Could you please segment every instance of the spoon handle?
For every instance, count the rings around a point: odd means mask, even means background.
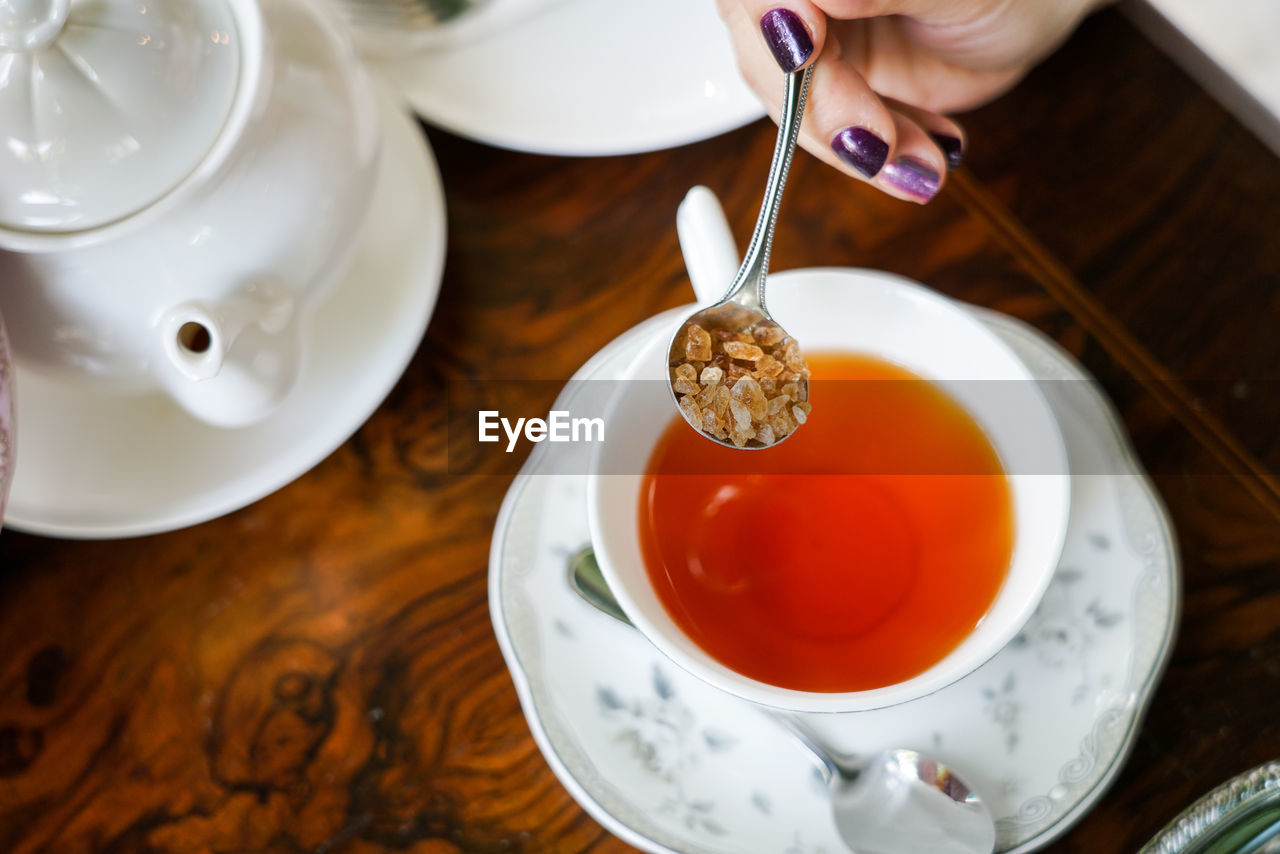
[[[784,712],[761,708],[765,713],[784,728],[805,747],[817,763],[825,781],[829,784],[832,780],[843,776],[845,771],[829,750],[823,746],[820,740],[809,728],[793,715]]]
[[[765,281],[778,211],[798,138],[813,70],[812,66],[802,71],[786,74],[783,108],[779,123],[779,130],[760,212],[741,265],[723,301],[730,301],[765,313]]]

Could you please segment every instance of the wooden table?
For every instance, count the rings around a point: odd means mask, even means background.
[[[560,787],[533,743],[490,626],[486,597],[487,545],[510,474],[449,474],[446,391],[489,378],[562,380],[603,344],[644,317],[690,300],[672,220],[687,186],[703,182],[719,192],[740,237],[750,231],[775,130],[763,121],[719,139],[661,153],[605,159],[563,159],[504,152],[429,130],[448,189],[450,244],[443,294],[425,342],[390,398],[349,442],[300,480],[237,514],[168,535],[113,542],[63,542],[5,531],[0,546],[0,850],[10,852],[166,851],[381,852],[626,851]],[[1104,381],[1173,514],[1183,555],[1185,596],[1178,644],[1131,757],[1108,795],[1050,851],[1131,852],[1203,791],[1280,752],[1280,484],[1270,474],[1280,462],[1280,162],[1113,11],[1098,15],[1015,92],[963,119],[973,139],[967,163],[933,204],[923,209],[883,197],[805,157],[796,163],[775,250],[775,267],[861,264],[902,273],[954,296],[1023,317],[1057,339]]]

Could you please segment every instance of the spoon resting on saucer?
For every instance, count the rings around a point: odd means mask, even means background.
[[[777,215],[798,138],[813,69],[787,73],[779,130],[762,204],[747,251],[726,293],[718,302],[687,317],[674,334],[668,348],[668,384],[671,396],[685,420],[706,438],[724,446],[752,450],[770,447],[790,436],[808,415],[808,372],[795,341],[771,317],[765,303],[766,278]]]
[[[979,796],[947,766],[916,751],[892,748],[864,757],[845,756],[825,747],[802,719],[779,711],[761,709],[791,733],[813,756],[828,785],[836,827],[845,844],[856,854],[991,854],[995,845],[995,826],[989,811]],[[607,586],[590,546],[571,557],[568,568],[570,585],[586,602],[621,622],[632,625]]]

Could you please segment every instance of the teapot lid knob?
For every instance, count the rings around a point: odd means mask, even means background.
[[[53,42],[66,22],[69,12],[70,0],[0,0],[0,50],[16,51],[42,49]]]

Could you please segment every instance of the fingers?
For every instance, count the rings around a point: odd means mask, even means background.
[[[931,200],[943,186],[947,165],[946,155],[927,129],[936,127],[962,144],[958,125],[942,117],[876,96],[854,71],[841,63],[825,70],[821,61],[815,72],[813,100],[823,105],[812,114],[812,123],[806,130],[806,148],[846,172],[871,183],[894,197],[923,204]]]
[[[834,34],[822,28],[823,48],[798,61],[801,68],[807,60],[816,63],[800,143],[806,150],[849,175],[874,184],[893,196],[920,203],[928,202],[943,185],[949,157],[957,162],[963,146],[963,134],[957,124],[940,115],[879,97],[850,63],[841,57],[842,47]],[[756,11],[769,5],[767,0],[742,0],[726,9],[725,18],[736,47],[743,74],[754,90],[761,95],[775,120],[779,115],[782,90],[778,57],[768,39],[768,30],[758,25]],[[760,16],[765,18],[778,7],[768,7]],[[794,59],[799,53],[783,52],[784,59]],[[802,5],[795,0],[788,0],[789,7]]]

